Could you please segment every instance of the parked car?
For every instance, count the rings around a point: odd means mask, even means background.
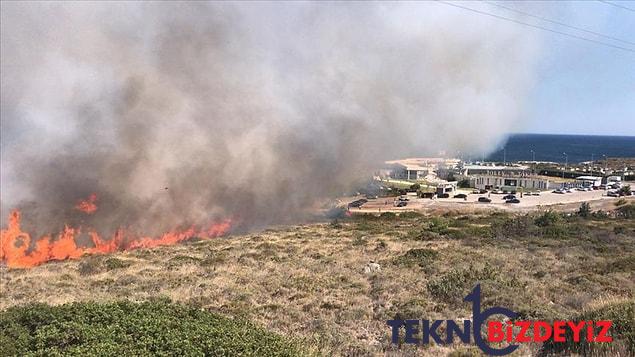
[[[348,207],[360,207],[365,203],[369,201],[366,199],[359,199],[354,201],[353,201],[348,204]]]
[[[516,198],[507,200],[506,201],[505,203],[512,203],[517,204],[515,203],[520,203],[520,200]]]
[[[396,201],[394,205],[396,207],[403,207],[407,206],[408,202],[404,201]]]
[[[492,193],[497,194],[503,194],[504,192],[502,190],[498,189],[493,191],[492,192]]]
[[[551,192],[554,192],[552,193],[560,194],[564,194],[565,192],[565,191],[561,189],[557,189]]]
[[[541,192],[540,194],[540,191],[536,191],[529,193],[530,195],[535,196],[540,196]]]
[[[474,194],[479,194],[480,192],[480,190],[478,189],[473,189],[472,192]]]
[[[608,191],[607,194],[607,196],[612,197],[618,197],[620,196],[618,192],[616,191]]]
[[[512,194],[509,194],[501,198],[507,200],[516,199],[516,196]]]
[[[463,199],[467,198],[467,195],[466,194],[459,194],[455,195],[452,197],[457,198]]]
[[[490,198],[484,197],[479,197],[478,200],[478,202],[486,203],[490,203],[492,200]]]
[[[447,193],[442,193],[444,194],[440,194],[439,193],[438,198],[448,198],[451,196]]]
[[[482,189],[478,192],[481,194],[486,194],[488,191],[489,190],[483,189]]]

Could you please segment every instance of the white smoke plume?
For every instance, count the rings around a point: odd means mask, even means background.
[[[2,204],[3,223],[10,208],[23,208],[25,219],[42,232],[60,229],[63,224],[81,224],[72,204],[94,192],[98,194],[99,209],[89,223],[107,230],[125,226],[141,230],[161,230],[222,217],[239,217],[244,224],[264,224],[292,217],[316,199],[344,191],[353,181],[367,176],[385,160],[406,155],[434,155],[439,151],[481,154],[494,148],[517,123],[538,51],[536,34],[513,24],[502,23],[438,3],[414,3],[284,2],[278,3],[128,2],[2,2],[1,46]]]

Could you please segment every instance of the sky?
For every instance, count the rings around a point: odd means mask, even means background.
[[[634,53],[518,24],[517,26],[525,28],[528,34],[538,32],[541,36],[541,51],[534,69],[535,80],[525,103],[521,123],[515,132],[526,133],[589,134],[604,135],[635,135],[635,44],[622,43],[547,22],[481,2],[456,2],[459,4],[498,15],[619,46],[630,47]],[[598,1],[507,1],[494,3],[527,13],[635,43],[635,12]],[[612,1],[618,5],[635,9],[635,1]],[[492,22],[507,22],[500,19],[490,17]],[[474,16],[488,16],[474,13]]]

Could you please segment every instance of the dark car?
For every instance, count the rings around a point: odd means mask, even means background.
[[[512,194],[509,194],[503,197],[502,198],[502,199],[509,200],[516,199],[516,196]]]
[[[505,203],[520,203],[520,200],[516,198],[507,200],[506,201]]]
[[[463,199],[467,197],[467,195],[465,194],[458,194],[453,196],[455,197],[453,198],[459,198]]]
[[[440,194],[439,193],[438,198],[448,198],[450,197],[449,194],[445,193],[444,194]]]
[[[478,202],[486,203],[490,203],[492,200],[486,197],[479,197],[478,200]]]
[[[398,201],[395,206],[398,207],[403,207],[407,206],[408,202],[404,201]]]
[[[369,201],[366,199],[359,199],[354,201],[353,201],[347,205],[350,207],[360,207],[365,203]]]
[[[488,190],[484,189],[481,189],[480,192],[480,194],[483,194],[488,193]]]

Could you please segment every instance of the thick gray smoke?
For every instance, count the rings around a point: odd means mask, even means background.
[[[57,230],[64,224],[88,223],[107,230],[126,225],[147,232],[229,216],[238,218],[245,224],[264,224],[295,216],[317,199],[341,192],[357,179],[366,177],[385,160],[408,154],[435,155],[441,150],[480,153],[490,151],[514,126],[526,92],[536,52],[536,42],[526,30],[437,3],[224,3],[181,2],[32,3],[2,2],[2,54],[2,207],[3,222],[10,208],[22,207],[25,219],[41,231]],[[76,202],[94,192],[99,195],[97,214],[87,218],[72,208]]]

